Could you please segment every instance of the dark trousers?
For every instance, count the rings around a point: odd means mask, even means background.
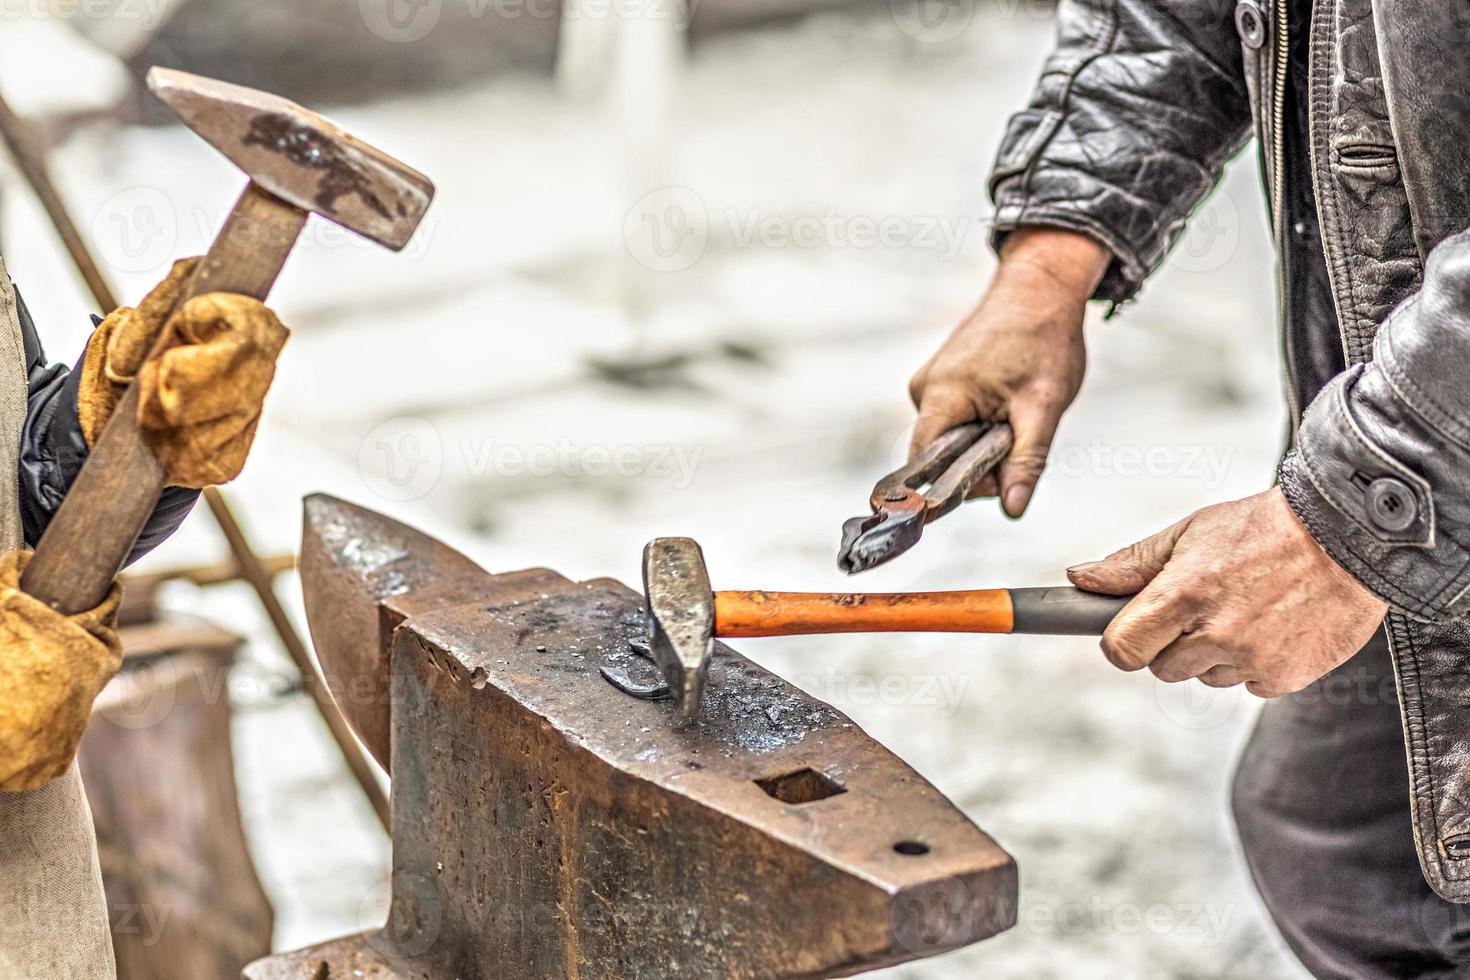
[[[1239,835],[1255,884],[1284,938],[1315,977],[1351,980],[1470,977],[1470,906],[1449,904],[1436,896],[1421,877],[1413,842],[1404,742],[1390,655],[1381,632],[1368,646],[1336,670],[1299,694],[1266,703],[1233,780],[1233,806]]]

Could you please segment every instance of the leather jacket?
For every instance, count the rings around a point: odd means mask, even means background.
[[[1024,223],[1068,227],[1095,236],[1115,255],[1097,296],[1118,303],[1129,301],[1178,239],[1188,218],[1254,130],[1278,246],[1288,398],[1292,405],[1293,439],[1278,476],[1287,501],[1329,555],[1393,608],[1385,626],[1394,659],[1409,760],[1413,825],[1423,873],[1436,892],[1450,901],[1470,902],[1470,768],[1470,548],[1470,231],[1470,14],[1462,4],[1431,0],[1060,0],[1058,40],[1029,107],[1011,119],[992,177],[997,241]]]

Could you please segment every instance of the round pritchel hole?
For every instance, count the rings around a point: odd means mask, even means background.
[[[893,850],[898,854],[911,857],[923,856],[929,854],[931,849],[928,845],[915,841],[902,841],[897,843],[893,846]]]

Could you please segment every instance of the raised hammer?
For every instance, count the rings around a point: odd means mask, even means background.
[[[712,591],[701,546],[690,538],[656,538],[645,547],[643,562],[649,648],[684,716],[696,713],[713,651],[714,637],[754,637],[865,632],[932,632],[1073,635],[1100,635],[1131,597],[1105,596],[1065,587],[900,593],[803,593],[756,591]]]
[[[231,292],[265,300],[311,213],[316,213],[394,251],[404,248],[423,217],[435,192],[428,178],[343,131],[324,118],[281,97],[175,70],[152,68],[147,79],[150,90],[200,136],[242,169],[251,180],[178,302],[211,292]],[[164,473],[145,441],[137,420],[138,393],[135,385],[124,395],[42,538],[20,581],[23,591],[70,615],[100,604],[140,534],[164,486]]]

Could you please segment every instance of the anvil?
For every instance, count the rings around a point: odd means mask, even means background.
[[[546,569],[490,575],[460,554],[410,527],[331,497],[308,498],[300,563],[308,617],[325,676],[351,723],[392,773],[392,898],[383,928],[255,963],[245,973],[251,979],[342,977],[487,980],[491,978],[840,977],[944,952],[991,936],[1015,923],[1017,875],[1013,859],[930,784],[836,709],[791,686],[723,645],[715,648],[701,717],[682,722],[672,704],[630,698],[602,678],[603,663],[627,657],[644,636],[643,596],[612,580],[574,582]]]

